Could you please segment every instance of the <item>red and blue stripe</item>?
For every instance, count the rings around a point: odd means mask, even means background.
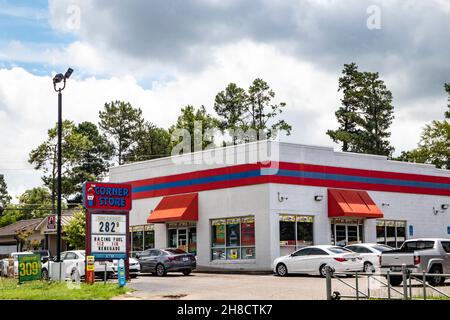
[[[425,194],[445,196],[450,196],[450,178],[448,177],[368,170],[316,165],[281,162],[272,162],[269,166],[261,163],[239,165],[193,172],[129,182],[132,186],[133,199],[140,199],[185,193],[270,183],[339,188],[420,194]]]

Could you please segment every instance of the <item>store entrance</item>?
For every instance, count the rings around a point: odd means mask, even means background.
[[[167,225],[168,227],[168,246],[171,248],[178,248],[185,251],[196,255],[197,251],[197,234],[196,225],[191,223],[172,223]]]
[[[338,219],[332,220],[331,227],[331,242],[333,245],[344,246],[352,244],[359,243],[363,242],[363,220],[353,220]]]

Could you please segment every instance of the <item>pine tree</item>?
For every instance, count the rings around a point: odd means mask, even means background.
[[[360,132],[357,128],[360,95],[358,87],[359,79],[361,75],[358,71],[358,66],[354,63],[349,64],[345,64],[342,73],[344,75],[339,78],[339,83],[338,92],[343,91],[343,97],[341,101],[342,106],[335,112],[335,115],[339,124],[339,128],[335,130],[328,130],[327,133],[335,143],[342,142],[342,151],[351,151],[355,152],[358,138]]]
[[[368,72],[360,72],[355,63],[344,65],[343,75],[339,80],[339,91],[343,91],[344,96],[341,101],[342,105],[336,112],[336,117],[340,126],[337,130],[328,130],[327,134],[332,138],[334,142],[341,142],[343,151],[391,156],[394,149],[390,144],[389,140],[390,134],[389,129],[394,118],[394,108],[392,104],[392,94],[380,78],[378,73]]]

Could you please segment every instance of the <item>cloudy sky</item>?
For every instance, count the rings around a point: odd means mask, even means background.
[[[180,108],[188,104],[204,105],[212,112],[214,95],[232,81],[246,89],[257,76],[265,79],[277,94],[276,100],[287,102],[286,117],[295,130],[285,141],[338,147],[326,136],[325,131],[336,126],[334,111],[339,105],[340,96],[337,92],[337,81],[344,63],[355,62],[365,71],[378,71],[394,95],[395,119],[392,128],[392,143],[398,153],[416,146],[422,128],[429,121],[442,118],[447,99],[442,85],[450,80],[450,0],[285,0],[281,1],[265,0],[48,0],[0,0],[0,172],[5,174],[10,192],[15,196],[27,189],[41,184],[40,175],[27,162],[29,151],[45,139],[47,130],[56,122],[57,100],[50,80],[55,73],[65,71],[69,65],[76,70],[64,93],[64,117],[76,121],[97,121],[99,111],[105,102],[117,99],[129,101],[143,110],[146,119],[162,127],[168,127],[175,121]]]

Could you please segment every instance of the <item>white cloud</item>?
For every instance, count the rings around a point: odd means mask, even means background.
[[[276,93],[276,100],[287,102],[287,109],[283,116],[294,126],[293,134],[286,140],[300,143],[324,145],[333,145],[325,134],[325,130],[336,127],[334,112],[339,103],[340,96],[337,92],[337,80],[340,75],[327,72],[308,62],[303,62],[290,56],[285,55],[270,45],[256,44],[249,41],[243,41],[224,46],[214,51],[214,64],[200,72],[188,72],[180,73],[171,81],[154,81],[150,89],[143,88],[133,76],[113,77],[102,79],[91,77],[81,79],[75,75],[69,81],[63,95],[63,117],[77,122],[86,121],[98,122],[98,111],[103,107],[104,103],[116,99],[130,101],[133,105],[142,109],[147,120],[166,128],[175,122],[181,107],[190,104],[197,106],[204,104],[211,113],[215,94],[232,81],[246,89],[256,77],[260,77],[267,80]],[[0,69],[0,132],[2,147],[0,153],[0,169],[21,169],[4,171],[13,194],[18,195],[26,189],[40,184],[39,173],[33,171],[26,162],[29,151],[45,139],[47,130],[56,122],[56,96],[52,86],[51,78],[35,76],[20,68]],[[393,129],[392,140],[397,151],[408,149],[416,145],[422,126],[432,119],[431,114],[419,120],[406,108],[396,113]],[[87,63],[92,57],[83,50],[79,50],[78,60]],[[445,97],[441,100],[434,100],[431,109],[445,105]],[[420,110],[420,105],[410,105],[415,110]]]

